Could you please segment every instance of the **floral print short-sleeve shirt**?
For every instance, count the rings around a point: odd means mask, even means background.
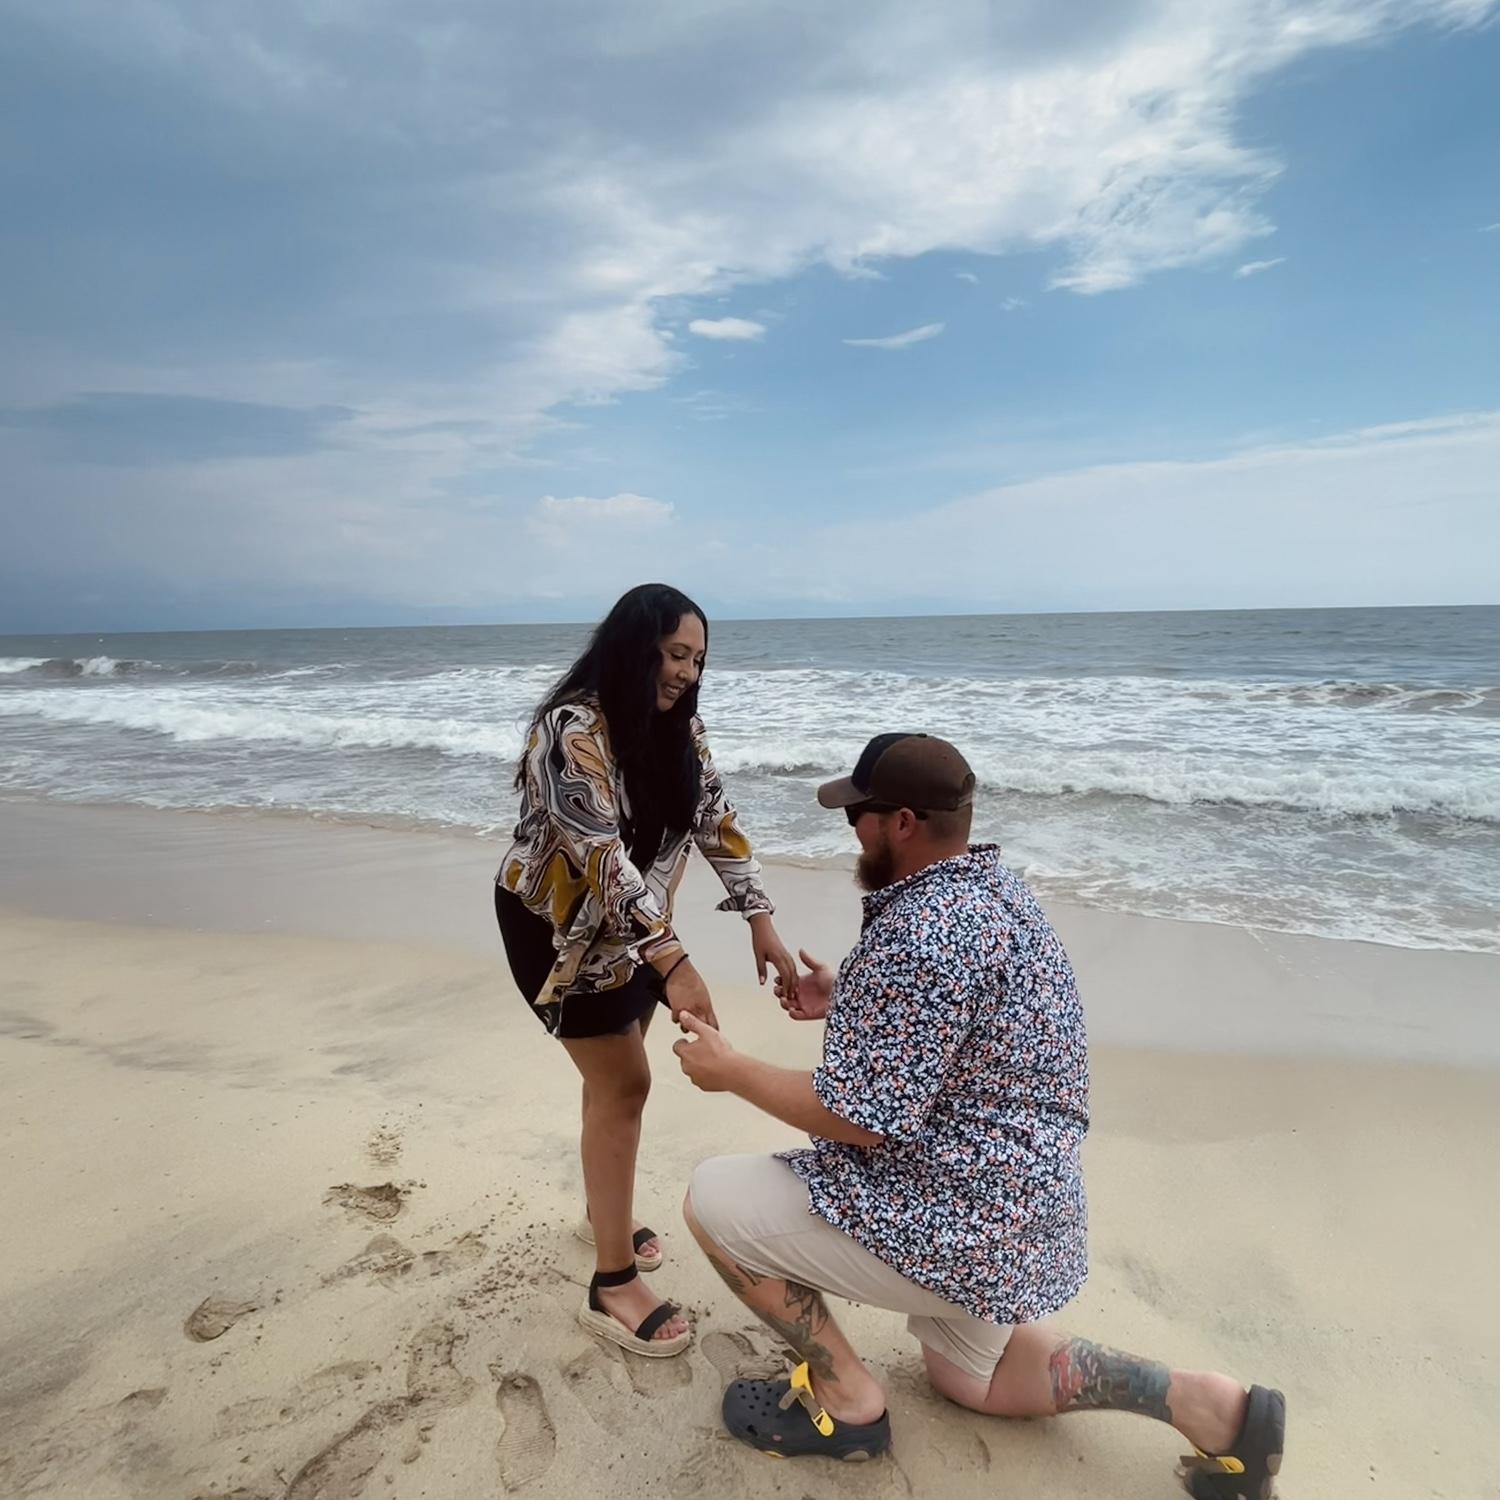
[[[822,1064],[814,1073],[815,1091],[829,1110],[885,1139],[871,1149],[814,1138],[811,1149],[785,1155],[810,1192],[810,1209],[908,1278],[988,1322],[1031,1322],[1054,1313],[1077,1294],[1087,1275],[1086,1209],[1079,1153],[1089,1122],[1089,1080],[1084,1020],[1069,959],[1033,895],[991,847],[976,847],[867,897],[861,938],[840,969],[828,1012]]]

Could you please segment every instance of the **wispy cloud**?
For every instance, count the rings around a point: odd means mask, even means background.
[[[980,279],[975,273],[968,271],[960,271],[955,273],[956,279],[975,285],[980,284]]]
[[[0,427],[26,428],[42,434],[60,453],[89,462],[119,465],[162,464],[313,454],[334,444],[338,428],[347,426],[358,414],[346,407],[329,405],[305,408],[165,393],[89,391],[54,404],[32,408],[0,408]]]
[[[1005,298],[1000,305],[1003,311],[1008,312],[1012,312],[1028,306],[1027,300],[1017,297],[1011,296]]]
[[[1500,232],[1500,222],[1496,222],[1482,227],[1480,233],[1495,233]]]
[[[1013,609],[1266,607],[1385,602],[1482,602],[1495,598],[1492,559],[1500,533],[1493,502],[1493,476],[1500,465],[1500,410],[1469,412],[1338,433],[1317,441],[1252,447],[1196,461],[1132,461],[1055,472],[926,508],[909,507],[892,519],[842,519],[801,537],[783,581],[795,589],[858,567],[860,588],[892,608],[899,599],[942,598],[972,607]],[[997,587],[993,557],[1061,555],[1068,554],[1070,579],[1089,579],[1086,585],[1011,579]],[[1229,535],[1253,536],[1255,544],[1227,563],[1224,543]],[[1437,526],[1450,544],[1438,549],[1422,544]]]
[[[659,529],[671,522],[676,508],[670,503],[628,492],[606,497],[577,496],[564,498],[545,496],[536,504],[529,519],[528,529],[535,540],[547,546],[569,545],[576,542],[584,532],[595,532],[601,528],[624,529],[634,532]]]
[[[1269,259],[1249,262],[1238,267],[1234,274],[1237,279],[1245,279],[1260,274],[1286,262],[1286,256]]]
[[[734,317],[725,317],[718,319],[694,319],[688,325],[689,332],[704,338],[725,341],[759,341],[767,331],[765,324],[752,320]]]
[[[671,398],[674,403],[684,408],[695,419],[701,421],[717,421],[754,410],[752,405],[744,396],[711,389],[706,389]]]
[[[847,346],[899,350],[937,337],[945,331],[946,323],[938,322],[928,324],[894,335],[882,337],[848,338],[842,340]]]

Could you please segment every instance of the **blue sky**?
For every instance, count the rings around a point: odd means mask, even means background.
[[[424,5],[160,0],[13,2],[0,78],[6,339],[0,345],[0,628],[5,631],[589,617],[629,582],[670,577],[721,615],[1500,602],[1500,5],[1493,0],[1117,0],[1071,6],[961,3],[928,18],[898,3],[824,6],[799,18],[745,2],[674,6],[570,0],[530,15],[465,0]]]

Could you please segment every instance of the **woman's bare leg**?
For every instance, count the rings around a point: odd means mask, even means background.
[[[563,1045],[582,1076],[584,1092],[581,1149],[584,1183],[596,1248],[596,1269],[615,1272],[634,1265],[636,1253],[632,1243],[634,1177],[643,1108],[650,1089],[650,1071],[640,1025],[621,1035],[563,1040]],[[599,1297],[608,1312],[633,1331],[661,1302],[639,1278],[622,1287],[599,1290]],[[657,1331],[656,1338],[672,1338],[687,1330],[687,1323],[676,1317]]]

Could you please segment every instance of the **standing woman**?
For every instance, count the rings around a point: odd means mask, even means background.
[[[797,966],[775,932],[761,873],[711,759],[696,701],[709,638],[706,617],[696,604],[672,587],[647,583],[624,594],[594,633],[588,648],[535,712],[517,780],[523,798],[515,837],[497,875],[494,903],[510,966],[519,989],[582,1075],[582,1160],[588,1218],[578,1232],[596,1245],[596,1270],[580,1320],[587,1329],[636,1353],[659,1357],[680,1353],[690,1343],[691,1330],[676,1308],[647,1292],[636,1271],[657,1269],[663,1256],[655,1234],[632,1219],[636,1154],[651,1075],[643,1040],[657,1002],[716,1021],[708,989],[672,928],[672,904],[693,843],[708,857],[728,893],[720,907],[746,916],[761,983],[770,965],[786,985],[796,985]]]

